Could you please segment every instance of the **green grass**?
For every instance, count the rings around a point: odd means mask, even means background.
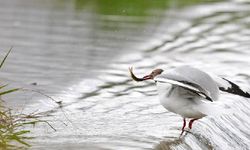
[[[7,108],[5,108],[0,102],[0,148],[3,149],[11,149],[15,148],[15,149],[19,147],[16,143],[17,143],[21,144],[19,145],[30,146],[29,144],[25,142],[25,139],[29,139],[30,138],[24,135],[28,133],[31,131],[27,130],[23,130],[19,128],[27,124],[28,124],[32,123],[27,120],[23,120],[23,116],[21,115],[13,115],[11,110]],[[12,93],[19,90],[18,88],[11,89],[7,90],[4,90],[7,85],[4,85],[0,86],[0,96],[6,95],[7,94]],[[0,64],[0,68],[2,68],[4,63],[6,60],[12,49],[11,47],[10,49],[7,53],[3,59]]]
[[[1,107],[0,116],[0,147],[3,149],[11,149],[20,147],[25,146],[30,146],[29,144],[25,142],[26,139],[30,139],[32,137],[28,137],[24,135],[28,133],[31,131],[27,130],[23,130],[20,128],[27,124],[31,124],[31,122],[25,121],[21,116],[17,115],[12,115],[12,113],[10,109],[7,109],[3,107]]]
[[[1,106],[0,109],[0,149],[7,149],[5,150],[12,149],[23,149],[31,146],[32,145],[28,144],[27,140],[34,138],[26,134],[30,133],[30,130],[23,129],[29,125],[36,126],[34,125],[38,123],[41,122],[47,123],[54,131],[56,131],[48,122],[43,120],[39,119],[40,117],[45,116],[43,114],[35,113],[27,115],[28,114],[20,114],[22,113],[13,114],[12,110]]]
[[[0,102],[0,150],[5,149],[3,150],[16,149],[23,149],[31,146],[28,144],[27,140],[33,138],[27,135],[30,133],[30,130],[26,130],[25,127],[29,125],[34,125],[39,122],[44,122],[48,124],[54,131],[55,129],[46,121],[38,119],[43,116],[41,113],[35,113],[27,115],[25,114],[20,113],[16,113],[14,114],[12,110],[3,106],[2,99]],[[8,85],[0,85],[0,99],[1,99],[3,95],[9,94],[22,89],[16,88],[5,90],[7,86]],[[12,47],[7,53],[3,59],[0,64],[1,69],[3,65],[6,60],[12,49]]]

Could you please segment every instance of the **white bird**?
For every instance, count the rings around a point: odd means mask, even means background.
[[[188,126],[192,130],[192,125],[194,121],[199,119],[208,115],[215,110],[213,106],[213,102],[218,100],[219,94],[219,90],[249,98],[250,98],[250,94],[242,90],[239,86],[232,82],[224,78],[221,78],[217,76],[212,76],[198,69],[188,66],[181,66],[171,70],[165,71],[161,69],[157,69],[153,70],[150,74],[145,76],[142,78],[137,78],[133,73],[131,68],[129,69],[132,77],[135,81],[154,80],[156,83],[159,95],[161,105],[168,110],[177,114],[181,115],[183,118],[183,123],[181,135],[183,134],[186,124],[186,118],[191,118]]]

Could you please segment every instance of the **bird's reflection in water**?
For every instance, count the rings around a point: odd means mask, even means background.
[[[197,148],[202,147],[203,150],[213,150],[214,148],[211,143],[209,139],[205,137],[200,134],[191,132],[190,131],[186,131],[184,135],[180,137],[165,137],[165,140],[160,141],[159,144],[155,145],[154,150],[164,150],[181,149],[185,150],[188,149],[194,149],[196,146],[191,144],[197,144],[197,147]]]

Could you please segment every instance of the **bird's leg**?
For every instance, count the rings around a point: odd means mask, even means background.
[[[183,122],[182,131],[180,136],[183,134],[185,130],[184,130],[186,125],[186,121],[184,117],[183,119]]]
[[[192,129],[192,125],[195,120],[199,120],[197,119],[191,119],[189,123],[189,128]]]

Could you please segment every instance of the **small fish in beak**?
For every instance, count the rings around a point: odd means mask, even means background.
[[[151,72],[152,73],[143,77],[144,78],[139,78],[135,76],[133,72],[133,68],[131,66],[129,69],[130,74],[132,79],[138,82],[146,80],[154,79],[154,77],[162,73],[164,71],[161,69],[156,69]]]
[[[139,78],[135,76],[133,72],[133,68],[131,67],[129,67],[129,70],[131,77],[133,80],[138,82],[146,80],[143,78]]]

